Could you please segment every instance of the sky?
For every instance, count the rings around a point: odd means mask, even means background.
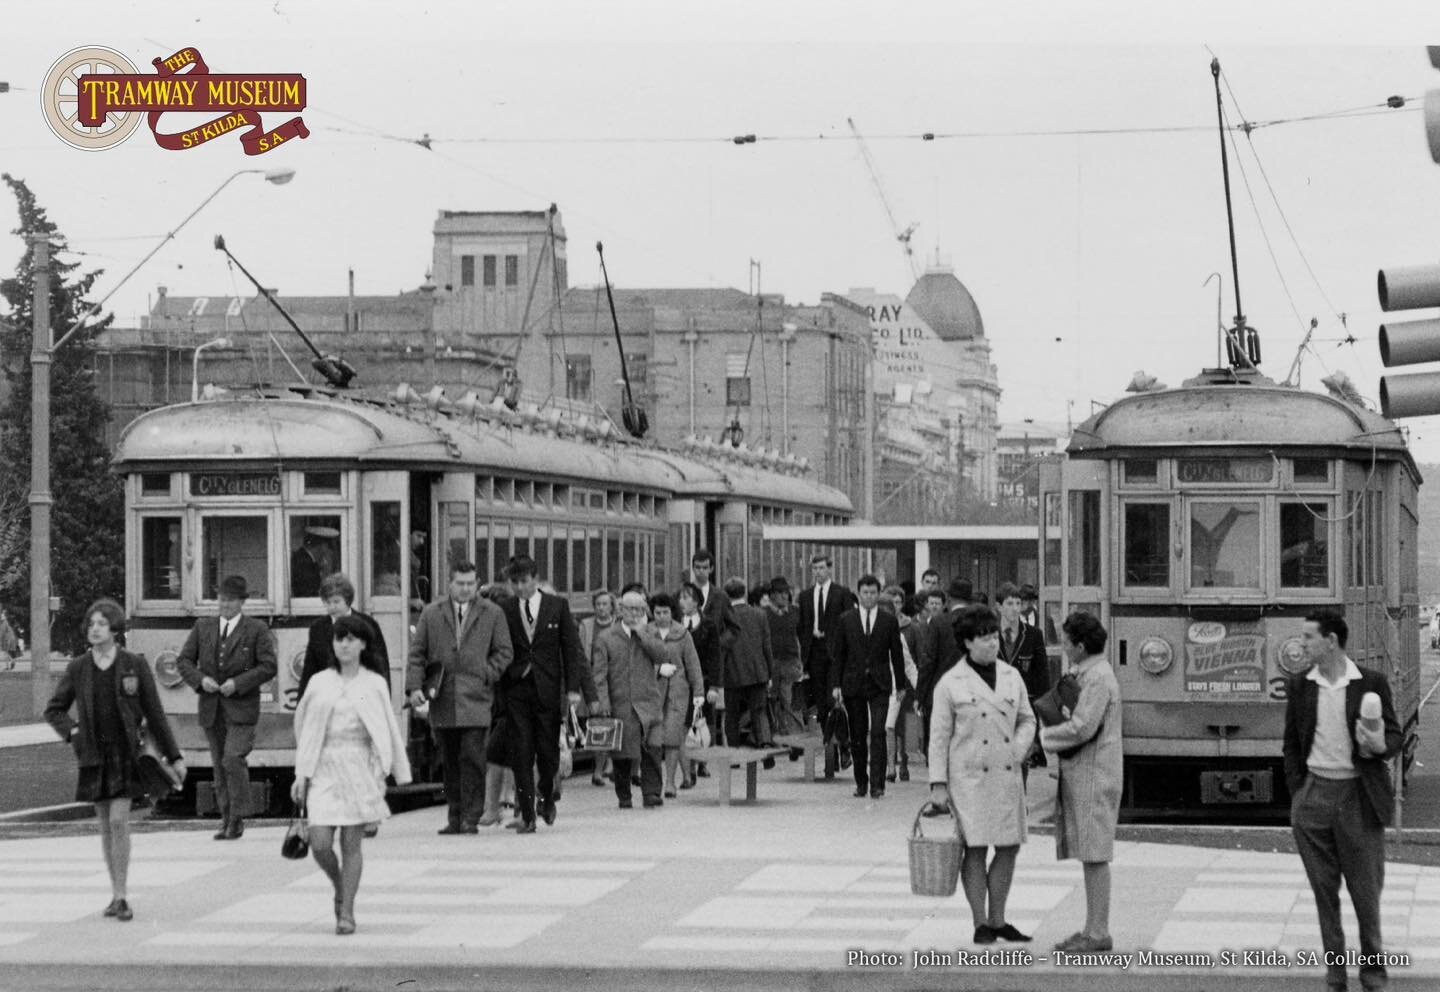
[[[1262,334],[1266,374],[1285,380],[1312,318],[1319,322],[1299,375],[1310,389],[1328,372],[1345,371],[1367,398],[1379,396],[1377,268],[1439,261],[1440,169],[1428,155],[1420,99],[1440,82],[1422,44],[1440,25],[1437,5],[1407,2],[1155,5],[1129,1],[1058,3],[614,3],[168,3],[76,0],[9,10],[0,52],[0,169],[25,179],[86,268],[103,268],[98,297],[173,231],[173,237],[106,305],[130,326],[162,284],[174,295],[250,295],[250,285],[210,245],[216,232],[261,281],[291,295],[343,294],[352,267],[358,294],[392,294],[423,282],[439,210],[562,210],[572,286],[599,282],[594,242],[604,241],[611,280],[621,287],[750,287],[751,260],[759,261],[763,290],[801,304],[860,286],[904,296],[914,280],[894,230],[913,224],[917,261],[948,263],[977,300],[1000,374],[1002,420],[1080,421],[1143,370],[1174,386],[1216,360],[1217,314],[1228,325],[1235,310],[1210,58],[1219,57],[1230,123],[1282,121],[1233,136],[1229,157],[1244,315]],[[180,153],[159,148],[144,124],[123,145],[88,153],[61,144],[40,109],[44,76],[67,51],[93,44],[115,49],[147,73],[152,59],[194,46],[214,72],[301,72],[308,81],[307,138],[251,158],[229,137]],[[1418,460],[1440,463],[1440,417],[1406,421]],[[295,180],[281,187],[241,174],[178,231],[181,221],[239,169],[294,168]],[[0,233],[0,272],[25,251],[20,239]],[[873,178],[846,119],[863,133],[879,179]],[[0,200],[0,231],[18,223],[10,197]],[[161,129],[178,130],[200,119],[170,114]],[[1390,95],[1408,98],[1404,109],[1384,109]]]

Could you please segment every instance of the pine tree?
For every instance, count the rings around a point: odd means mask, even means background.
[[[96,391],[94,336],[110,324],[111,316],[93,320],[55,352],[51,381],[51,489],[54,500],[51,531],[52,592],[63,601],[52,623],[52,644],[56,650],[78,650],[84,643],[83,610],[95,599],[105,595],[124,602],[124,524],[122,483],[109,469],[110,454],[103,440],[111,412]],[[0,600],[14,622],[29,617],[29,540],[28,496],[31,465],[31,362],[33,263],[28,240],[14,276],[0,281],[0,295],[9,305],[10,325],[0,324],[0,350],[9,393],[0,412]],[[78,263],[62,260],[67,244],[23,180],[3,175],[18,204],[21,237],[46,232],[52,243],[49,299],[52,339],[68,328],[90,307],[86,297],[101,270],[79,274]]]

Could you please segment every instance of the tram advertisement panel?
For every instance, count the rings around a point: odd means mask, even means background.
[[[1226,623],[1207,621],[1190,624],[1186,630],[1183,674],[1185,691],[1191,698],[1220,700],[1265,699],[1265,655],[1266,639],[1262,624],[1240,622]]]

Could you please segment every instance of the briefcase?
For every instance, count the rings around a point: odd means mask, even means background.
[[[136,760],[136,769],[145,791],[153,801],[163,798],[172,792],[181,790],[183,786],[183,778],[164,756],[154,741],[147,727],[142,725],[139,730],[138,748]]]
[[[585,748],[592,751],[611,752],[621,750],[624,724],[622,720],[615,718],[590,716],[586,725]]]

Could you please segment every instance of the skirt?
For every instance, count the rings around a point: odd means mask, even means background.
[[[367,743],[352,745],[326,744],[322,750],[315,774],[311,781],[306,801],[307,822],[313,826],[350,826],[378,822],[390,816],[384,797],[384,776],[372,748]]]
[[[143,784],[136,773],[133,761],[122,744],[103,744],[102,764],[91,766],[80,766],[76,792],[76,802],[97,802],[120,798],[138,800],[145,796]]]

